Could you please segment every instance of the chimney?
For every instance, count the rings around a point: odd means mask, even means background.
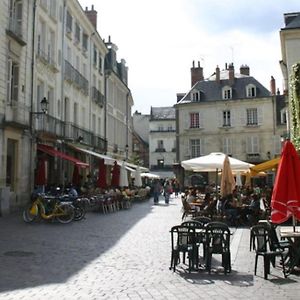
[[[204,68],[200,67],[200,61],[198,61],[198,67],[195,67],[195,63],[193,60],[193,67],[191,69],[191,86],[195,86],[194,85],[196,82],[204,80],[203,73],[203,69]]]
[[[240,70],[240,74],[250,76],[250,70],[249,66],[245,65],[241,65]]]
[[[88,10],[88,7],[86,7],[84,13],[85,11],[85,14],[96,30],[97,30],[97,12],[98,11],[94,10],[94,5],[92,5],[91,8],[91,10]]]
[[[234,83],[234,66],[232,62],[230,65],[229,63],[228,69],[228,73],[229,85],[233,85]]]
[[[271,76],[270,85],[271,95],[275,95],[276,93],[276,84],[275,80],[273,76]]]
[[[216,69],[216,73],[215,71],[216,77],[216,82],[219,83],[220,83],[220,69],[217,65]]]

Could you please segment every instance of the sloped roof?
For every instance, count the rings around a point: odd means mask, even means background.
[[[295,12],[297,13],[290,13],[284,14],[285,20],[285,25],[287,25],[283,28],[282,28],[283,30],[290,29],[295,29],[300,28],[300,12]]]
[[[173,107],[151,107],[151,111],[150,120],[175,120],[175,108]]]
[[[198,81],[192,88],[178,103],[189,103],[193,102],[192,99],[191,94],[196,90],[200,92],[200,102],[214,101],[221,100],[223,101],[222,96],[222,91],[223,87],[227,86],[231,86],[232,90],[232,98],[229,100],[242,99],[247,98],[246,93],[246,85],[253,84],[256,88],[256,98],[266,97],[270,97],[270,92],[252,76],[243,75],[235,72],[235,77],[233,85],[230,84],[228,77],[228,70],[224,70],[220,72],[220,82],[215,81],[217,76],[214,74],[207,79],[202,81]]]

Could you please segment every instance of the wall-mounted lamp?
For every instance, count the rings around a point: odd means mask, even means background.
[[[43,114],[47,114],[48,110],[48,102],[45,96],[40,102],[41,110],[41,112],[32,112],[30,113],[36,115]]]
[[[81,143],[83,141],[83,137],[81,136],[77,136],[79,137],[75,140],[79,143]]]

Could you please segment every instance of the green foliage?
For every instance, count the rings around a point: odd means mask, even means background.
[[[290,92],[291,90],[290,99],[291,122],[291,138],[294,145],[297,150],[300,150],[300,63],[297,63],[292,66],[292,70],[290,78]]]

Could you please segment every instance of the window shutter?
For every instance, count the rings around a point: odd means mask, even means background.
[[[230,110],[230,117],[231,127],[234,127],[235,125],[235,115],[234,110]]]
[[[281,138],[278,136],[274,136],[273,139],[274,154],[277,155],[281,153]]]
[[[12,60],[10,59],[8,59],[7,64],[7,102],[10,103],[11,103],[11,98],[12,86],[11,88],[12,80]]]
[[[247,154],[252,153],[252,137],[247,137],[246,146],[246,150]]]
[[[258,123],[260,126],[263,122],[263,111],[261,107],[257,109],[258,117]]]
[[[199,128],[204,128],[204,116],[203,112],[199,112]]]
[[[190,141],[187,139],[185,139],[184,142],[184,155],[185,159],[189,159],[191,155],[190,145]]]
[[[189,129],[190,127],[190,114],[186,112],[186,113],[183,114],[184,118],[183,122],[184,126],[184,129]]]
[[[242,126],[246,126],[246,109],[242,109],[240,113],[241,113],[240,117],[241,123]]]
[[[200,140],[200,155],[203,156],[205,152],[205,140],[206,139],[202,138]]]
[[[218,127],[222,127],[223,125],[223,111],[221,110],[216,112],[217,116],[217,125]]]
[[[259,139],[256,135],[254,138],[253,136],[253,153],[260,153],[259,148]]]
[[[17,101],[18,101],[18,94],[19,78],[19,66],[17,65],[13,65],[13,71],[12,75],[13,77],[12,82],[13,86],[12,87],[12,100]]]
[[[16,19],[17,33],[20,35],[22,35],[22,3],[23,2],[20,1],[16,2]]]

